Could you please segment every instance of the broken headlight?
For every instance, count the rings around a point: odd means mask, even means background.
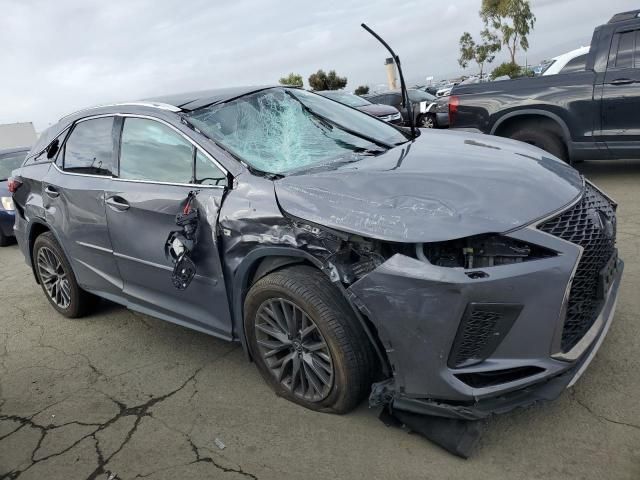
[[[426,261],[434,265],[446,267],[472,269],[506,265],[553,256],[555,253],[542,247],[499,235],[481,235],[458,240],[416,245],[416,257],[421,260]]]

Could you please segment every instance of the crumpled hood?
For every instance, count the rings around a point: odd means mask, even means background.
[[[427,130],[413,142],[394,148],[381,155],[308,173],[288,176],[275,182],[276,195],[282,209],[293,216],[338,230],[385,241],[413,243],[442,241],[491,232],[504,232],[530,223],[560,209],[576,198],[582,192],[583,180],[579,173],[568,165],[537,148],[526,144],[498,137],[460,132]]]

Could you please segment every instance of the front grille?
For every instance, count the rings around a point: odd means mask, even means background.
[[[584,251],[576,270],[569,294],[566,317],[562,334],[561,346],[563,353],[571,350],[593,325],[602,307],[603,299],[598,298],[598,285],[601,270],[605,267],[615,251],[616,223],[615,206],[591,185],[587,184],[582,198],[577,204],[550,220],[540,225],[539,229],[562,239],[583,247]]]

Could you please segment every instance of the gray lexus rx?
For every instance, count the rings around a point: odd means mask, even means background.
[[[615,202],[568,165],[533,146],[496,137],[445,131],[420,131],[417,135],[300,88],[254,87],[206,91],[87,109],[65,117],[45,132],[10,181],[16,208],[15,231],[21,250],[54,310],[70,318],[86,314],[97,297],[230,341],[240,342],[269,385],[281,396],[315,410],[342,413],[354,408],[367,394],[372,405],[385,405],[393,410],[461,419],[477,419],[557,396],[580,376],[598,349],[612,320],[624,263],[617,258]]]

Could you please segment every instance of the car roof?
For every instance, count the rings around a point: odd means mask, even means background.
[[[223,103],[245,95],[253,93],[270,88],[283,87],[282,85],[265,85],[261,86],[246,86],[222,88],[183,93],[161,96],[145,99],[144,102],[150,102],[170,105],[185,111],[190,111],[214,104]]]

